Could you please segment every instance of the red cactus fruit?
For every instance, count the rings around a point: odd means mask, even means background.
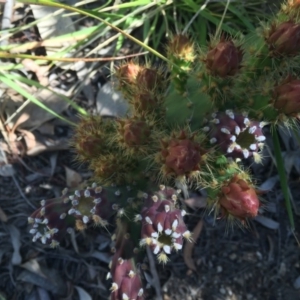
[[[207,69],[210,71],[213,76],[218,76],[223,78],[229,76],[233,76],[239,71],[243,57],[243,52],[239,47],[235,46],[232,40],[226,40],[223,37],[218,44],[214,47],[209,50],[205,59],[204,60],[206,64]]]
[[[114,256],[112,262],[111,270],[110,275],[111,273],[113,283],[111,289],[112,293],[111,294],[111,300],[131,300],[133,299],[138,300],[142,300],[144,299],[141,279],[138,273],[134,264],[133,259],[124,259],[119,255],[119,251],[117,251]]]
[[[278,110],[279,112],[284,114],[288,116],[297,116],[300,112],[300,80],[298,79],[294,79],[290,76],[287,78],[277,86],[275,88],[273,92],[273,98],[274,102],[273,104],[274,108]]]
[[[170,254],[173,249],[177,251],[182,249],[184,238],[189,239],[191,235],[186,226],[183,220],[183,216],[186,214],[184,210],[180,210],[175,206],[178,195],[178,192],[171,188],[161,185],[159,191],[151,194],[144,194],[145,204],[141,212],[141,214],[136,216],[137,221],[142,220],[141,245],[149,245],[155,255],[156,254],[159,262],[166,263],[168,259],[166,254]]]
[[[231,110],[226,110],[226,113],[221,112],[213,113],[212,118],[209,122],[203,129],[204,132],[207,132],[210,139],[210,143],[218,145],[220,150],[227,156],[235,159],[239,159],[253,157],[255,161],[260,162],[259,150],[263,147],[263,143],[266,139],[262,132],[262,128],[265,124],[262,122],[252,121],[247,118],[246,114],[236,114]]]
[[[143,120],[133,119],[126,119],[124,120],[120,120],[119,123],[120,124],[119,133],[121,134],[122,140],[126,145],[130,147],[139,146],[147,144],[150,140],[149,138],[151,133],[151,128],[147,123],[147,122]]]
[[[257,194],[255,190],[252,185],[245,180],[238,177],[238,175],[234,175],[229,182],[225,183],[221,188],[221,192],[219,196],[219,204],[221,208],[225,213],[235,217],[243,221],[248,218],[253,218],[257,215],[260,204]]]
[[[182,130],[179,135],[174,134],[172,138],[168,140],[164,140],[161,142],[162,148],[160,153],[158,157],[159,161],[163,164],[163,172],[167,175],[178,176],[182,176],[184,175],[189,177],[193,172],[200,170],[200,165],[202,161],[202,157],[206,152],[200,145],[198,142],[194,141],[194,135],[189,136]]]
[[[275,55],[279,56],[283,55],[294,56],[300,52],[300,24],[295,23],[295,22],[290,20],[282,23],[278,25],[274,24],[273,23],[266,37],[266,41],[269,46],[270,51]]]
[[[69,228],[75,228],[79,230],[85,229],[87,224],[92,222],[96,225],[106,226],[107,220],[114,212],[112,204],[108,199],[105,189],[94,184],[91,187],[84,190],[76,190],[73,195],[67,196],[65,192],[62,197],[58,198],[41,201],[41,207],[34,212],[32,214],[28,219],[29,224],[33,224],[30,233],[34,235],[33,241],[41,240],[43,244],[50,243],[52,247],[58,246],[60,241],[66,234]]]

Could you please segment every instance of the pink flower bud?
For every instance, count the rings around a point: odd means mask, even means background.
[[[226,77],[235,75],[241,67],[241,63],[243,56],[243,52],[240,48],[235,46],[231,40],[226,41],[225,39],[221,39],[221,41],[213,48],[208,52],[205,60],[207,69],[215,76]]]
[[[112,262],[111,272],[113,281],[111,289],[112,293],[111,294],[111,300],[127,299],[132,300],[130,299],[142,300],[144,299],[143,292],[142,283],[139,275],[134,264],[133,259],[124,259],[119,256],[119,250],[114,256]]]
[[[289,77],[285,80],[279,85],[274,89],[274,108],[278,110],[279,112],[289,116],[297,116],[298,113],[300,113],[300,80],[298,79],[292,79],[292,77]]]
[[[183,220],[183,215],[181,210],[175,207],[175,203],[177,198],[178,193],[174,189],[167,187],[162,187],[161,190],[149,195],[145,201],[145,205],[141,213],[142,219],[142,228],[141,237],[142,235],[141,245],[149,245],[155,255],[156,254],[159,262],[166,263],[168,259],[167,256],[173,249],[177,251],[182,249],[183,239],[189,239],[190,237],[189,232]]]
[[[230,181],[221,188],[221,193],[219,199],[219,203],[221,207],[226,213],[235,217],[241,220],[245,220],[247,218],[252,218],[257,215],[260,204],[257,194],[254,188],[245,180],[238,177],[238,175],[234,175]]]

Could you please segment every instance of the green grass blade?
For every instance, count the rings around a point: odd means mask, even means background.
[[[81,14],[94,18],[102,22],[106,25],[127,37],[127,38],[131,40],[143,48],[147,50],[166,62],[170,64],[172,64],[167,58],[158,52],[154,49],[140,41],[124,31],[108,22],[101,17],[101,13],[96,12],[92,10],[82,9],[66,5],[65,4],[52,1],[48,0],[19,0],[19,2],[27,4],[31,4],[48,6],[60,8],[72,11]]]
[[[32,102],[38,106],[51,114],[56,117],[72,125],[76,125],[76,124],[66,119],[62,116],[58,114],[54,111],[50,109],[31,94],[25,90],[17,84],[12,80],[5,75],[1,73],[0,74],[0,81],[1,81],[9,87],[13,89],[24,97],[28,99]]]
[[[15,52],[13,53],[20,52],[26,50],[31,49],[40,45],[41,43],[46,48],[49,44],[50,46],[53,44],[67,41],[72,40],[76,40],[78,41],[86,39],[92,34],[98,31],[99,31],[100,27],[99,24],[98,26],[94,26],[87,28],[85,28],[73,33],[70,33],[55,37],[44,40],[42,43],[37,41],[33,42],[29,42],[22,44],[15,44],[1,45],[0,48],[1,51],[7,51],[12,50]]]
[[[112,10],[118,9],[131,8],[138,6],[146,5],[152,2],[150,1],[152,0],[140,0],[136,1],[131,1],[128,3],[124,3],[111,6],[101,10],[99,12],[107,11]],[[164,3],[166,1],[160,1]]]
[[[200,46],[206,46],[207,44],[207,39],[208,35],[207,24],[206,20],[204,18],[200,18],[198,22],[196,23],[198,26],[199,35],[197,40]]]
[[[250,19],[246,17],[248,16],[245,16],[244,12],[242,12],[237,9],[231,5],[229,5],[228,10],[232,12],[244,25],[249,31],[251,31],[255,30],[255,28],[253,24],[248,20]],[[225,7],[225,4],[224,5]]]
[[[48,90],[52,93],[57,95],[60,97],[81,114],[84,115],[88,115],[88,113],[82,108],[73,101],[67,97],[54,91],[53,90],[48,88],[33,80],[31,80],[21,76],[13,74],[5,74],[5,77],[10,79],[13,81],[17,80],[26,84],[29,86],[34,86],[40,89],[44,89]]]
[[[209,11],[204,10],[202,11],[201,11],[199,15],[203,16],[206,19],[212,23],[217,27],[218,27],[220,20],[220,19],[213,16]],[[238,31],[234,29],[223,23],[221,26],[222,31],[227,32],[232,35],[236,35],[238,32]]]
[[[279,141],[278,134],[275,128],[273,128],[272,133],[273,142],[274,146],[275,157],[277,165],[277,169],[279,174],[281,186],[285,201],[285,203],[289,219],[292,230],[296,229],[295,228],[294,218],[290,199],[289,194],[289,190],[287,180],[286,173],[280,147]]]

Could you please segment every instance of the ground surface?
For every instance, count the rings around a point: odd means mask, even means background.
[[[196,266],[196,272],[189,270],[184,261],[182,252],[171,255],[171,261],[165,266],[157,265],[163,299],[220,299],[275,300],[286,299],[293,300],[300,299],[300,290],[295,288],[300,274],[299,246],[291,232],[280,189],[278,184],[267,198],[268,203],[274,203],[272,212],[264,211],[264,216],[279,222],[279,228],[275,230],[267,228],[257,222],[251,222],[248,230],[236,228],[232,231],[227,229],[225,223],[221,221],[215,224],[210,216],[204,216],[204,225],[193,251],[193,260]],[[0,177],[0,204],[9,220],[0,223],[0,272],[1,276],[0,291],[9,299],[91,299],[78,296],[78,290],[84,293],[81,289],[88,293],[92,299],[108,299],[110,283],[104,279],[108,270],[107,264],[111,254],[110,249],[112,245],[107,231],[91,228],[84,235],[76,233],[76,242],[68,235],[61,248],[53,250],[38,243],[32,243],[27,224],[27,217],[33,210],[32,206],[39,206],[40,199],[54,197],[65,185],[64,165],[74,168],[69,151],[59,151],[57,159],[57,165],[52,177],[35,176],[35,180],[29,180],[33,173],[22,166],[18,165],[16,179],[24,194],[22,198],[14,181],[6,177]],[[49,164],[50,154],[42,154],[34,158],[24,159],[27,167],[41,173]],[[191,231],[203,215],[202,210],[196,211],[189,210],[188,225]],[[155,293],[153,289],[148,290],[149,299],[155,299]],[[82,168],[76,171],[84,175],[88,173]],[[300,225],[296,217],[296,230]],[[299,199],[299,194],[294,194],[295,199]]]

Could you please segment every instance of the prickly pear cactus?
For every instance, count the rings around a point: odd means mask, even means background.
[[[109,275],[112,279],[112,299],[145,299],[138,265],[144,246],[149,247],[161,263],[167,263],[170,251],[180,251],[184,243],[191,241],[191,233],[187,230],[184,220],[186,213],[181,200],[188,195],[189,190],[194,188],[207,189],[209,211],[214,211],[215,217],[239,223],[246,226],[248,220],[257,216],[261,203],[250,173],[243,168],[243,160],[250,160],[260,163],[265,140],[262,127],[271,125],[275,131],[277,124],[292,125],[300,112],[300,80],[297,76],[300,56],[300,2],[293,0],[284,4],[278,14],[260,28],[244,37],[238,38],[219,36],[211,38],[206,48],[198,49],[196,41],[191,41],[187,35],[179,34],[172,36],[167,46],[168,72],[148,65],[141,65],[133,61],[123,63],[116,69],[117,87],[131,105],[127,117],[113,120],[106,120],[98,116],[84,117],[76,128],[72,143],[77,153],[77,160],[88,164],[94,175],[95,184],[83,190],[63,194],[61,198],[42,201],[41,206],[29,218],[33,240],[56,247],[71,229],[82,230],[91,225],[105,227],[111,220],[116,220],[115,250]]]

